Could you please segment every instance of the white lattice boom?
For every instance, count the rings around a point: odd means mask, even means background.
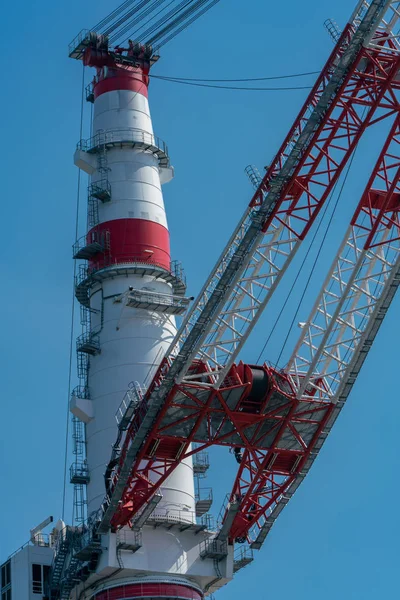
[[[348,377],[355,379],[357,373],[355,367],[360,349],[370,341],[368,335],[375,319],[382,320],[382,312],[388,291],[396,283],[400,260],[399,217],[399,190],[400,162],[399,129],[400,117],[397,115],[383,150],[346,235],[336,256],[309,318],[306,323],[286,370],[289,374],[299,397],[315,396],[315,389],[322,400],[337,402]]]
[[[279,432],[266,450],[264,435],[249,439],[240,422],[224,398],[236,377],[236,386],[245,385],[237,373],[230,375],[236,358],[329,195],[366,128],[398,113],[398,77],[400,62],[397,41],[397,3],[376,0],[369,3],[361,2],[342,34],[307,100],[228,243],[168,351],[164,362],[124,438],[118,465],[113,472],[112,493],[106,500],[100,531],[123,525],[154,493],[158,484],[139,485],[140,461],[148,460],[149,469],[158,453],[164,457],[163,469],[158,472],[161,483],[175,467],[175,462],[188,455],[190,441],[199,441],[198,429],[216,395],[235,432],[231,444],[246,448],[231,497],[242,498],[229,532],[230,539],[242,539],[247,530],[259,531],[253,547],[259,547],[272,522],[311,465],[323,442],[341,404],[332,400],[339,383],[343,385],[345,369],[356,361],[371,320],[367,318],[385,304],[394,278],[392,269],[398,252],[382,229],[376,232],[381,248],[372,248],[361,223],[355,221],[329,275],[328,293],[323,310],[316,308],[320,321],[316,322],[309,340],[304,342],[296,364],[284,378],[270,370],[267,375],[279,391],[282,401],[292,399],[290,412],[271,416],[273,429],[278,427]],[[373,205],[361,204],[360,214],[370,209],[369,219],[376,223],[387,217],[375,215],[379,200]],[[368,186],[376,193],[377,180],[387,177],[378,166]],[[207,445],[219,443],[210,431],[203,439]],[[298,402],[304,407],[303,423],[297,423]],[[225,425],[223,420],[209,427],[216,432]],[[181,403],[174,398],[181,393],[191,399]],[[197,423],[191,428],[182,429],[187,421]],[[314,400],[307,408],[307,394]],[[303,427],[304,440],[298,428]]]

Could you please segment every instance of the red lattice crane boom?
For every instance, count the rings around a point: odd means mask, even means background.
[[[236,480],[224,510],[217,540],[248,542],[258,550],[280,511],[304,478],[330,430],[356,378],[398,284],[399,274],[399,96],[400,47],[398,37],[400,2],[375,0],[359,3],[288,134],[215,267],[193,305],[144,397],[133,389],[126,394],[127,415],[113,454],[109,491],[100,518],[99,532],[120,527],[149,511],[156,492],[182,459],[214,444],[235,448],[241,458]],[[241,350],[366,129],[382,121],[395,120],[332,267],[287,367],[280,371],[267,366],[234,364]]]

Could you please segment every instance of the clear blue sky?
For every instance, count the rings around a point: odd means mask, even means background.
[[[50,514],[61,515],[72,281],[71,246],[74,240],[77,171],[71,161],[79,133],[81,66],[67,57],[67,44],[81,28],[91,26],[118,4],[104,1],[26,2],[7,4],[0,42],[2,62],[2,237],[2,394],[0,432],[0,561],[29,538],[29,529]],[[230,585],[218,594],[219,600],[274,597],[314,600],[397,598],[400,528],[398,504],[399,482],[398,422],[400,418],[398,384],[399,296],[393,304],[344,411],[309,476],[280,517],[254,563],[238,574]],[[169,146],[177,178],[164,189],[175,258],[184,261],[191,295],[195,295],[250,198],[252,190],[242,170],[251,162],[262,168],[275,153],[305,97],[306,91],[266,92],[238,92],[197,88],[153,80],[150,95],[155,131]],[[306,0],[281,2],[222,0],[215,9],[166,47],[153,73],[176,76],[220,78],[257,77],[320,70],[333,45],[321,23],[330,16],[343,26],[353,9],[353,1]],[[367,142],[361,145],[331,230],[298,320],[305,320],[322,275],[332,259],[366,179],[368,169],[378,154],[380,134],[370,131]],[[243,354],[244,360],[255,361],[294,276],[292,268]],[[220,449],[211,454],[212,467],[208,484],[214,485],[216,515],[232,479],[235,466],[233,457]],[[292,298],[263,358],[276,361],[299,295]],[[282,364],[290,354],[298,330],[293,332],[282,358]],[[313,77],[287,81],[307,85]],[[313,262],[311,257],[304,272],[304,280]],[[69,491],[67,519],[71,512],[71,495]],[[86,134],[89,122],[86,106]]]

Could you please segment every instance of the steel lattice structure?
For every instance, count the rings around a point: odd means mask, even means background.
[[[399,210],[400,206],[400,104],[399,100],[400,40],[400,3],[387,0],[360,0],[288,134],[256,190],[244,214],[175,337],[147,391],[136,385],[128,391],[118,418],[119,431],[107,472],[107,493],[102,508],[91,520],[97,534],[121,529],[128,524],[136,530],[144,524],[160,500],[159,488],[185,459],[215,444],[233,448],[239,465],[233,487],[222,510],[218,532],[212,542],[218,544],[246,543],[259,550],[276,518],[306,476],[348,396],[398,286],[400,278]],[[316,219],[367,128],[383,122],[388,130],[387,138],[340,247],[287,366],[282,369],[238,363],[239,354]],[[86,35],[71,54],[80,59],[93,40]],[[131,302],[141,306],[144,298],[131,293]],[[115,64],[131,60],[111,52]]]

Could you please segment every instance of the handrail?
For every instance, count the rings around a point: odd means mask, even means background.
[[[213,492],[211,487],[202,487],[195,491],[195,497],[196,501],[214,500],[213,499]]]
[[[137,143],[149,146],[149,149],[153,148],[155,153],[159,152],[168,160],[168,147],[164,141],[150,133],[137,128],[117,128],[112,130],[102,130],[97,132],[91,137],[87,139],[81,139],[77,144],[77,149],[87,152],[92,152],[103,146],[118,143]]]
[[[129,407],[132,406],[133,410],[131,418],[133,418],[133,415],[139,405],[140,405],[147,390],[137,382],[130,382],[129,387],[124,396],[115,414],[115,418],[119,426],[124,418]]]
[[[134,289],[126,292],[126,300],[129,301],[129,299],[139,301],[145,301],[149,302],[158,303],[167,306],[174,306],[176,305],[184,307],[188,306],[192,298],[187,298],[183,296],[176,295],[150,291],[151,290],[139,289]]]
[[[114,263],[109,256],[106,263],[100,266],[94,265],[88,266],[84,265],[80,265],[79,273],[76,277],[76,284],[79,285],[89,277],[97,272],[114,266],[135,265],[135,264],[153,267],[161,269],[166,272],[169,270],[164,267],[162,267],[157,263],[150,261],[144,261],[136,259],[123,259],[122,261],[115,259]],[[181,263],[178,261],[172,261],[170,264],[169,273],[176,279],[180,281],[186,286],[186,278]]]

